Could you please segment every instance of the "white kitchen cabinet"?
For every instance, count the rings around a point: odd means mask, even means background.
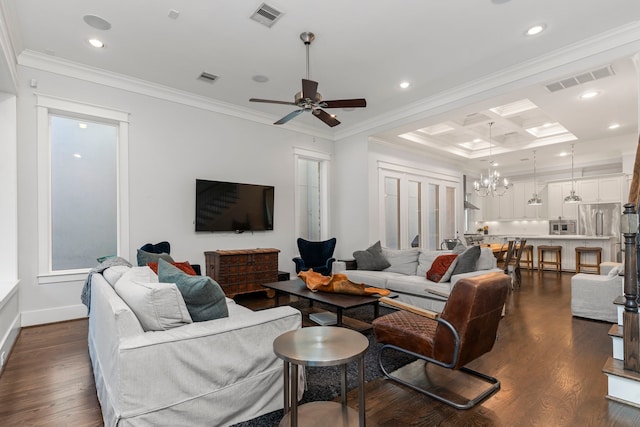
[[[533,206],[528,205],[528,200],[531,199],[534,193],[534,185],[533,180],[529,182],[522,182],[514,183],[514,186],[512,190],[514,195],[514,219],[519,220],[542,219],[547,217],[546,200],[546,195],[544,194],[544,187],[538,185],[537,195],[543,199],[543,205]]]
[[[514,189],[512,188],[503,195],[498,197],[497,196],[499,209],[498,216],[499,219],[514,219]]]
[[[547,194],[548,202],[548,219],[556,219],[560,218],[565,219],[577,219],[578,205],[577,203],[564,203],[564,198],[569,195],[572,189],[572,182],[557,182],[548,184],[548,190]]]
[[[609,202],[622,202],[624,199],[622,192],[623,184],[623,176],[618,176],[616,177],[599,178],[598,183],[598,202],[602,203]]]
[[[576,192],[582,199],[582,203],[597,203],[599,199],[598,183],[599,179],[589,179],[587,180],[582,180],[577,182],[576,187]]]

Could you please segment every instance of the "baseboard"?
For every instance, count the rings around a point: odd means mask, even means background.
[[[0,363],[0,376],[5,368],[4,367],[14,345],[16,341],[20,331],[20,313],[15,318],[7,332],[0,343]]]
[[[21,324],[23,327],[64,321],[88,317],[87,316],[87,307],[82,304],[76,304],[78,305],[67,306],[41,310],[23,311]]]

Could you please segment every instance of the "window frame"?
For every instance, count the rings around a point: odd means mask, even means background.
[[[406,249],[411,247],[411,241],[408,235],[409,209],[408,199],[409,195],[408,186],[409,182],[420,182],[421,201],[420,214],[420,227],[422,231],[419,238],[418,247],[430,250],[439,248],[429,248],[429,214],[430,210],[428,192],[430,184],[437,185],[439,189],[438,199],[439,205],[438,239],[442,241],[446,229],[447,217],[445,210],[447,188],[453,188],[455,201],[453,225],[457,231],[460,226],[460,200],[459,196],[462,191],[461,177],[439,172],[429,171],[399,165],[378,160],[378,177],[379,223],[378,230],[384,247],[385,243],[386,229],[385,206],[385,190],[384,183],[386,178],[398,179],[400,187],[399,192],[400,201],[399,226],[400,232],[399,249]]]
[[[117,255],[128,258],[129,239],[128,140],[129,113],[113,109],[45,95],[37,94],[36,107],[38,166],[38,282],[42,284],[81,280],[91,268],[52,271],[52,267],[51,194],[51,152],[50,129],[50,115],[54,115],[108,124],[117,127],[116,159],[117,199]]]
[[[295,187],[294,198],[295,233],[298,234],[300,229],[299,212],[299,205],[300,197],[298,184],[299,172],[298,163],[299,159],[304,159],[318,161],[320,164],[320,175],[319,179],[320,191],[320,240],[327,240],[330,234],[329,231],[330,226],[329,219],[329,179],[331,155],[327,153],[309,150],[297,147],[294,147],[294,183]]]

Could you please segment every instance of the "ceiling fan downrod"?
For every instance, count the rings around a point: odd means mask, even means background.
[[[304,32],[300,34],[300,38],[303,42],[305,44],[306,50],[306,79],[310,81],[310,70],[309,51],[311,42],[315,39],[315,35],[313,33],[309,32]]]

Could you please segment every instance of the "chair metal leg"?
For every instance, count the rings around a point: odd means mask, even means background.
[[[500,383],[498,379],[474,370],[462,366],[459,371],[476,377],[490,384],[490,386],[486,388],[479,394],[465,402],[456,402],[397,377],[390,374],[383,366],[382,357],[385,350],[392,349],[407,354],[411,355],[428,363],[433,363],[440,366],[447,366],[444,363],[390,344],[386,344],[381,349],[378,358],[379,365],[384,375],[390,379],[400,383],[414,390],[427,395],[437,400],[447,404],[457,409],[463,410],[470,409],[488,398],[497,392],[500,388]]]

